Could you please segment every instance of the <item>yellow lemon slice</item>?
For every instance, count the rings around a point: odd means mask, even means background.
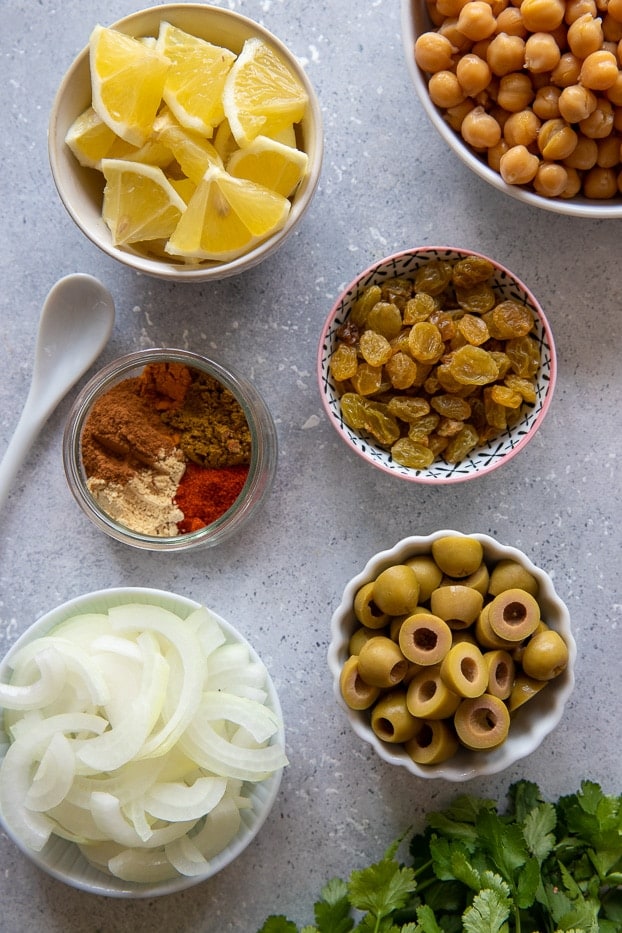
[[[173,161],[173,153],[162,144],[150,138],[142,147],[135,147],[119,137],[105,124],[91,106],[77,117],[66,133],[65,142],[81,165],[100,170],[102,158],[117,158],[128,159],[165,167]]]
[[[172,63],[165,82],[162,96],[179,122],[184,126],[211,138],[214,127],[221,122],[224,116],[222,94],[226,78],[236,57],[229,49],[214,45],[202,39],[191,35],[167,22],[161,22],[156,49]]]
[[[160,105],[169,62],[155,49],[138,40],[112,29],[97,25],[91,34],[89,44],[92,97],[92,106],[102,120],[117,136],[138,147],[142,146],[150,135],[153,121]]]
[[[216,166],[211,166],[198,186],[166,247],[167,254],[193,259],[228,261],[247,252],[260,242],[283,227],[289,214],[290,202],[281,195],[251,181],[235,178]]]
[[[271,189],[286,197],[291,195],[305,175],[308,165],[308,158],[306,153],[264,136],[258,136],[249,145],[234,152],[227,164],[227,171],[234,176],[248,179]]]
[[[246,146],[258,135],[272,136],[289,125],[300,121],[304,115],[308,102],[308,96],[303,85],[280,58],[273,48],[256,36],[246,41],[240,54],[232,66],[224,86],[223,95],[223,106],[233,134],[239,146]]]
[[[223,167],[221,158],[214,146],[209,140],[197,133],[182,126],[175,118],[166,106],[158,115],[154,122],[154,136],[159,143],[168,148],[178,163],[184,175],[198,184],[203,177],[208,167],[213,164]]]
[[[125,160],[102,159],[101,167],[106,181],[101,215],[110,229],[114,245],[123,245],[168,238],[176,227],[186,207],[184,200],[167,179],[161,168]]]

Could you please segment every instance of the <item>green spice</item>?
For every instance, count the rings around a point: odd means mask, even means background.
[[[410,838],[408,865],[397,860],[401,840],[396,841],[373,866],[352,872],[347,881],[333,879],[326,884],[314,906],[315,925],[304,926],[300,933],[507,933],[620,933],[622,929],[622,796],[606,796],[599,785],[586,779],[578,792],[552,803],[544,800],[536,783],[522,780],[510,786],[508,811],[501,813],[495,801],[462,794],[444,811],[429,814],[424,831]],[[298,927],[281,915],[268,918],[258,933],[299,933]]]

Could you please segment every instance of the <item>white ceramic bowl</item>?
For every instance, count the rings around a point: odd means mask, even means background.
[[[328,651],[328,665],[333,678],[334,692],[338,705],[343,709],[352,729],[362,740],[369,743],[384,762],[406,768],[412,774],[421,778],[439,778],[460,783],[481,776],[495,774],[534,752],[558,724],[574,685],[574,668],[577,651],[571,628],[568,609],[557,594],[550,576],[537,566],[520,550],[503,544],[486,534],[474,533],[467,536],[482,542],[485,561],[494,563],[503,558],[516,560],[536,577],[539,584],[538,600],[544,621],[563,636],[569,650],[569,662],[565,671],[513,714],[508,738],[503,744],[489,751],[471,751],[462,747],[450,760],[434,765],[421,765],[414,762],[401,746],[381,741],[372,730],[368,711],[351,710],[342,698],[339,683],[341,668],[349,655],[348,644],[351,635],[359,625],[353,613],[354,596],[362,585],[373,580],[386,568],[416,555],[429,554],[434,541],[445,536],[462,534],[451,530],[441,530],[429,535],[405,537],[390,549],[379,552],[369,559],[361,571],[347,583],[340,602],[331,619],[331,639]]]
[[[169,280],[191,282],[216,280],[240,273],[256,265],[276,251],[297,227],[310,204],[319,180],[323,153],[323,132],[320,106],[314,90],[300,62],[280,40],[259,24],[234,11],[195,3],[173,3],[148,8],[132,14],[112,24],[113,28],[135,37],[157,36],[160,22],[166,21],[198,37],[228,48],[238,54],[247,38],[255,36],[272,45],[306,89],[309,99],[307,113],[300,125],[300,147],[309,155],[308,171],[292,197],[292,206],[285,226],[246,254],[229,262],[189,264],[150,256],[130,247],[121,248],[113,245],[110,233],[101,215],[104,181],[101,173],[80,165],[64,142],[67,131],[74,121],[91,103],[91,93],[88,46],[81,51],[65,75],[54,99],[48,128],[48,152],[53,179],[61,199],[70,216],[86,236],[105,253],[138,272]]]
[[[317,363],[317,374],[322,403],[332,425],[349,448],[373,466],[393,476],[414,482],[441,485],[465,481],[487,474],[508,462],[527,445],[541,425],[551,403],[556,379],[556,355],[552,332],[542,309],[534,295],[511,271],[489,257],[485,257],[495,268],[493,286],[500,299],[513,298],[527,305],[533,312],[536,322],[535,337],[540,345],[541,361],[536,380],[536,403],[523,406],[523,416],[513,427],[508,428],[484,446],[477,448],[461,462],[453,465],[438,457],[427,469],[415,469],[403,466],[392,459],[391,454],[348,426],[342,418],[338,390],[330,371],[330,360],[338,339],[338,330],[348,318],[354,304],[367,287],[394,277],[414,278],[417,271],[423,264],[440,259],[453,261],[469,255],[482,256],[475,251],[462,248],[426,246],[411,248],[379,260],[356,277],[339,296],[328,316],[321,333]]]
[[[141,884],[125,881],[100,871],[87,862],[75,844],[53,835],[40,853],[30,849],[11,827],[11,822],[0,810],[0,822],[4,831],[27,857],[51,876],[75,888],[91,893],[121,898],[151,898],[180,891],[206,880],[233,862],[253,840],[264,824],[277,797],[282,775],[281,769],[259,783],[248,784],[244,791],[252,803],[252,808],[241,810],[242,825],[231,843],[219,854],[210,860],[209,869],[203,874],[190,877],[181,875],[168,881]],[[185,597],[156,589],[133,587],[124,587],[97,591],[74,598],[43,615],[20,636],[0,664],[0,682],[8,682],[11,672],[9,661],[20,648],[49,632],[64,621],[82,613],[104,613],[111,607],[133,603],[162,607],[184,618],[199,607],[199,603]],[[247,645],[251,660],[262,663],[256,651],[235,627],[213,612],[228,643]],[[270,676],[266,673],[267,706],[276,713],[282,724],[282,713],[278,696]],[[6,737],[0,727],[0,761],[4,758]],[[285,737],[282,725],[273,739],[284,747]]]
[[[433,126],[454,153],[478,176],[498,190],[527,205],[557,213],[576,217],[606,219],[616,219],[622,217],[622,196],[609,200],[588,199],[582,196],[567,199],[542,197],[526,187],[506,184],[501,177],[475,150],[470,148],[445,120],[440,109],[433,104],[428,93],[427,77],[416,64],[414,56],[414,46],[419,35],[433,28],[423,0],[401,0],[401,24],[403,47],[407,65],[417,95]]]

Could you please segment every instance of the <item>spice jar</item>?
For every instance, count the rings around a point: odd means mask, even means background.
[[[80,392],[70,412],[63,439],[63,458],[68,484],[75,499],[94,524],[115,539],[135,547],[158,551],[176,551],[219,544],[239,529],[255,511],[271,487],[277,460],[277,439],[275,426],[267,405],[251,383],[211,359],[184,350],[165,348],[145,350],[127,355],[105,366]]]

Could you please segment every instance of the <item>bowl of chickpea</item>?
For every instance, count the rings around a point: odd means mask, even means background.
[[[453,484],[483,476],[509,462],[528,445],[543,422],[552,401],[557,372],[555,343],[546,317],[534,294],[508,269],[496,260],[461,247],[425,247],[411,248],[380,260],[358,275],[335,301],[320,335],[316,372],[324,411],[343,442],[365,462],[398,479],[433,485]]]
[[[622,0],[612,0],[604,10],[598,0],[523,0],[512,5],[505,0],[430,0],[402,0],[402,36],[407,65],[419,100],[438,133],[465,164],[493,187],[528,205],[571,216],[602,218],[622,218]]]
[[[345,586],[341,601],[332,616],[328,663],[332,675],[335,698],[356,735],[371,746],[385,762],[403,767],[415,776],[459,782],[499,772],[534,752],[558,725],[573,689],[577,648],[571,629],[569,611],[554,588],[550,575],[516,547],[504,544],[486,534],[441,530],[430,534],[407,536],[391,548],[375,554]]]

